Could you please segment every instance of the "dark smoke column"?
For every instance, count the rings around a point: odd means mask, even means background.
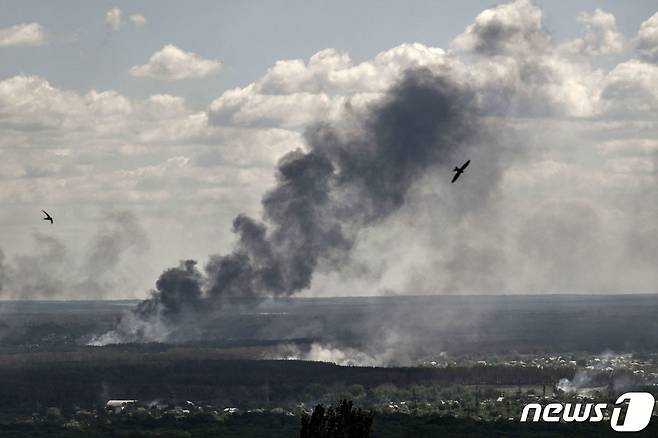
[[[359,230],[382,220],[400,208],[414,182],[431,168],[453,165],[456,150],[469,147],[477,132],[477,125],[471,92],[448,78],[421,69],[408,71],[399,83],[391,88],[384,99],[360,115],[346,109],[346,117],[336,124],[317,123],[305,133],[309,151],[296,150],[283,157],[278,165],[276,186],[262,197],[263,217],[261,222],[241,214],[233,221],[233,231],[239,238],[231,254],[211,256],[202,274],[194,261],[186,261],[162,274],[151,297],[123,319],[115,330],[96,339],[92,343],[176,340],[178,328],[185,326],[185,331],[232,297],[274,297],[291,295],[310,286],[315,269],[320,262],[336,268],[345,262]]]

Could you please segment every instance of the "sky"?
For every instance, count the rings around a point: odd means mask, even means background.
[[[599,293],[656,292],[658,252],[655,164],[658,156],[658,16],[654,1],[520,1],[498,4],[471,0],[458,2],[302,1],[217,2],[131,1],[2,2],[0,22],[0,242],[0,296],[7,298],[53,299],[145,297],[162,269],[188,257],[204,261],[210,254],[230,252],[235,238],[230,224],[240,212],[259,217],[261,197],[275,184],[275,163],[289,151],[307,148],[304,132],[316,122],[343,123],[347,111],[366,111],[409,69],[424,67],[468,85],[479,98],[481,117],[498,130],[491,141],[507,143],[509,163],[494,182],[476,176],[485,163],[471,163],[475,190],[488,185],[494,188],[483,207],[460,215],[450,214],[444,182],[453,175],[421,175],[405,206],[388,220],[361,230],[350,260],[339,269],[320,271],[305,295],[346,295],[452,293]],[[56,218],[54,226],[41,220],[41,208]]]

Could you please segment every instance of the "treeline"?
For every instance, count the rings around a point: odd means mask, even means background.
[[[358,385],[366,390],[373,390],[383,385],[405,388],[415,385],[434,386],[467,385],[525,385],[550,384],[564,377],[573,378],[574,369],[516,368],[501,366],[430,368],[385,368],[343,367],[327,363],[279,360],[211,360],[192,357],[185,358],[132,361],[124,356],[114,362],[104,354],[102,360],[31,362],[26,354],[24,363],[19,367],[14,361],[11,366],[0,366],[0,411],[5,413],[15,411],[34,411],[45,406],[56,406],[65,408],[99,406],[111,398],[147,400],[161,400],[172,396],[178,399],[200,401],[220,406],[257,407],[282,404],[298,401],[308,394],[310,388]],[[320,397],[323,391],[316,391]]]
[[[100,438],[123,437],[178,438],[204,438],[214,436],[226,438],[296,438],[300,436],[300,418],[274,414],[247,414],[231,416],[222,421],[206,415],[183,418],[165,417],[158,419],[121,418],[108,423],[99,423],[80,429],[70,428],[49,424],[26,424],[0,425],[0,435],[4,438]],[[437,437],[448,438],[505,437],[526,438],[595,437],[600,438],[617,437],[618,433],[613,431],[608,423],[520,423],[515,421],[481,422],[472,420],[438,416],[415,416],[395,414],[379,414],[374,417],[370,438],[433,438]],[[652,422],[637,436],[658,436],[658,422]]]

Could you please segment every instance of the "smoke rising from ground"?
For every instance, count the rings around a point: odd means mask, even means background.
[[[174,340],[197,336],[199,322],[233,298],[286,297],[311,288],[313,294],[336,295],[491,293],[609,293],[654,291],[656,282],[655,182],[656,128],[655,65],[633,59],[599,68],[589,57],[624,49],[587,28],[582,39],[560,45],[544,28],[542,10],[527,0],[518,0],[485,10],[452,42],[450,51],[406,43],[357,66],[344,54],[332,49],[321,51],[308,60],[279,61],[261,79],[242,88],[227,91],[209,106],[209,127],[282,128],[295,129],[312,121],[304,136],[305,148],[288,153],[279,163],[276,186],[262,198],[262,219],[239,214],[232,223],[237,243],[229,254],[211,256],[205,266],[190,260],[161,274],[151,297],[125,318],[116,330],[98,339],[99,343],[152,340]],[[445,184],[454,165],[473,159],[467,174],[454,186]],[[605,34],[619,36],[613,19],[607,21]],[[438,324],[430,317],[426,325]]]
[[[308,288],[316,270],[332,271],[346,263],[360,231],[384,221],[403,206],[411,189],[430,170],[445,172],[478,152],[481,129],[473,92],[447,75],[439,75],[424,69],[409,70],[384,98],[363,112],[347,110],[344,118],[338,122],[314,124],[305,134],[308,149],[292,151],[281,159],[276,174],[278,184],[262,198],[262,222],[239,214],[232,224],[237,238],[235,249],[228,255],[213,255],[201,270],[192,259],[162,273],[150,298],[123,319],[115,331],[103,335],[91,343],[160,340],[176,338],[178,328],[185,327],[186,336],[203,315],[218,309],[229,299],[288,296]],[[487,156],[489,172],[493,179],[476,191],[469,201],[475,203],[485,200],[497,181],[497,158],[494,150],[480,156]]]
[[[307,351],[304,351],[294,344],[284,346],[271,358],[275,359],[298,360],[314,361],[334,363],[343,366],[384,366],[389,364],[391,353],[390,351],[381,355],[373,356],[359,350],[347,347],[341,347],[329,344],[312,343]]]
[[[112,293],[125,285],[117,269],[126,255],[142,254],[150,246],[145,231],[133,214],[125,211],[107,213],[97,231],[81,254],[76,253],[57,237],[40,232],[35,233],[33,247],[29,253],[18,254],[9,259],[0,249],[0,295],[6,299],[58,299],[73,298],[90,299],[101,298],[107,293]]]

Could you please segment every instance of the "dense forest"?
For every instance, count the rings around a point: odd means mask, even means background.
[[[415,385],[437,386],[464,385],[539,385],[554,382],[563,377],[571,378],[575,370],[567,368],[523,368],[499,366],[430,368],[395,368],[343,367],[328,363],[282,360],[214,360],[206,358],[200,353],[197,358],[192,351],[188,355],[172,354],[136,354],[134,358],[124,352],[113,353],[99,349],[97,358],[85,355],[85,360],[75,360],[75,354],[53,354],[50,360],[30,360],[30,355],[20,355],[12,361],[0,364],[0,410],[5,414],[17,412],[31,412],[47,406],[57,406],[69,411],[75,406],[92,407],[101,405],[110,398],[148,400],[166,399],[174,395],[178,399],[201,401],[217,405],[251,408],[292,403],[305,399],[310,401],[319,400],[329,388],[343,387],[347,390],[352,385],[358,385],[373,394],[383,385],[395,388],[406,388]]]

